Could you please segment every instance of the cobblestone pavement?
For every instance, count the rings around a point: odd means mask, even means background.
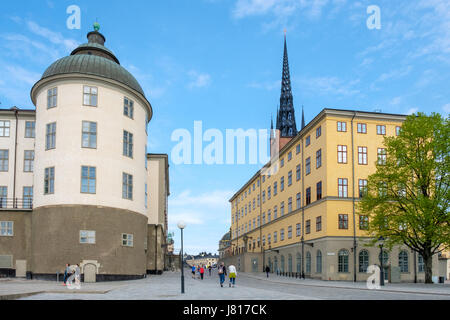
[[[450,285],[400,284],[388,284],[381,290],[368,290],[364,283],[310,280],[303,280],[272,275],[268,279],[262,274],[239,274],[235,288],[228,288],[228,281],[223,288],[220,287],[217,274],[213,273],[211,277],[206,273],[204,280],[192,279],[190,272],[185,270],[185,294],[180,293],[181,284],[179,272],[167,272],[160,276],[151,276],[141,280],[117,282],[104,282],[92,284],[82,284],[81,290],[70,290],[55,282],[18,280],[0,281],[0,296],[10,294],[40,292],[46,292],[19,298],[25,300],[183,300],[313,300],[328,299],[361,300],[430,300],[439,299],[450,300]]]

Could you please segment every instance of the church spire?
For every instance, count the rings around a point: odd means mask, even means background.
[[[304,108],[302,104],[302,118],[301,129],[302,131],[305,127],[305,123]]]
[[[284,51],[283,62],[282,81],[280,101],[280,108],[277,114],[277,128],[280,132],[281,137],[293,137],[297,135],[297,130],[295,118],[295,112],[294,108],[289,66],[286,35],[285,33],[284,42]]]

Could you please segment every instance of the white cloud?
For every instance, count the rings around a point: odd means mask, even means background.
[[[394,98],[390,101],[390,104],[395,106],[400,104],[402,100],[402,97],[399,96]]]
[[[274,80],[276,81],[269,82],[265,82],[261,83],[257,82],[252,82],[247,85],[248,87],[256,89],[263,89],[269,91],[271,91],[275,89],[280,89],[281,87],[281,81],[279,80]]]
[[[411,108],[405,113],[408,115],[410,115],[418,112],[419,110],[419,108],[415,107],[416,108]]]
[[[36,34],[45,38],[53,44],[62,45],[64,46],[66,50],[70,51],[76,48],[78,44],[76,40],[64,38],[61,34],[61,33],[54,32],[44,27],[40,26],[36,23],[32,21],[27,21],[27,25],[30,31]]]
[[[448,114],[450,113],[450,103],[446,103],[448,104],[445,104],[442,108],[445,113]]]
[[[33,85],[41,78],[40,74],[33,72],[27,70],[19,66],[7,65],[9,66],[5,66],[6,72],[7,73],[4,73],[9,75],[9,79],[13,78],[20,82],[23,82],[29,85]]]
[[[332,76],[326,76],[322,77],[308,78],[303,78],[299,80],[299,81],[303,90],[306,89],[314,94],[327,94],[343,96],[351,96],[360,93],[360,90],[354,87],[361,81],[358,79],[347,81],[341,80],[340,78]]]
[[[193,71],[188,72],[188,76],[189,76],[191,80],[188,84],[188,87],[192,89],[193,88],[200,88],[209,86],[211,82],[211,77],[209,74],[205,73],[198,73],[197,71],[191,70]]]
[[[381,74],[377,80],[378,81],[385,81],[391,79],[396,79],[401,78],[409,74],[412,70],[412,66],[408,66],[403,68],[393,70],[389,72]]]

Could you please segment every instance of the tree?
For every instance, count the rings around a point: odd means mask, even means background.
[[[375,173],[369,176],[367,189],[359,205],[359,214],[369,217],[368,232],[373,238],[370,244],[374,246],[381,235],[386,241],[386,245],[390,248],[397,244],[404,244],[421,255],[424,259],[425,271],[425,283],[432,283],[432,256],[450,247],[449,178],[450,131],[449,118],[444,119],[440,114],[433,113],[430,117],[422,113],[407,117],[401,128],[399,135],[395,137],[384,137],[385,153],[379,153]]]

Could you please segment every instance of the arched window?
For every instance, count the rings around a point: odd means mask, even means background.
[[[311,253],[308,251],[306,254],[306,273],[309,274],[311,273]]]
[[[301,273],[301,255],[302,254],[298,253],[296,255],[296,265],[297,273]]]
[[[279,271],[278,265],[278,261],[277,257],[274,257],[274,270],[275,272]]]
[[[408,264],[408,254],[405,250],[401,250],[399,254],[399,262],[400,272],[401,272],[405,273],[409,271]]]
[[[350,271],[348,271],[349,261],[349,253],[347,250],[343,249],[339,251],[338,256],[338,272],[342,273],[346,273]]]
[[[289,111],[288,115],[288,119],[291,120],[292,120],[292,115]]]
[[[293,134],[293,130],[291,127],[289,130],[289,136],[292,136]]]
[[[317,251],[316,260],[316,272],[318,273],[322,273],[322,254],[320,250]]]
[[[281,255],[281,272],[285,272],[285,259],[284,255]]]
[[[293,272],[293,267],[292,263],[293,263],[292,259],[292,255],[290,253],[288,256],[288,272],[291,272],[289,273]]]
[[[383,266],[387,266],[388,264],[389,257],[389,253],[385,250],[383,250]],[[381,253],[379,253],[378,258],[381,264]]]
[[[369,254],[367,250],[361,250],[359,254],[359,272],[363,272],[366,273],[369,265]]]
[[[418,272],[424,272],[424,268],[425,268],[423,256],[420,254],[418,254]]]

